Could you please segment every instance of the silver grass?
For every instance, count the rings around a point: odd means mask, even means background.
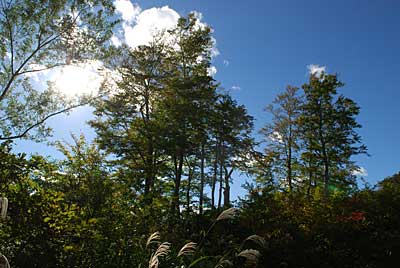
[[[177,256],[179,257],[182,256],[186,255],[190,255],[195,254],[193,253],[197,250],[196,249],[197,244],[193,242],[190,242],[186,244],[182,247]]]
[[[229,208],[220,213],[221,214],[217,217],[216,221],[226,220],[235,218],[235,217],[239,211],[237,208]]]
[[[159,257],[167,256],[169,254],[170,248],[170,243],[166,242],[165,242],[160,245],[159,246],[154,254],[153,253],[149,261],[149,268],[158,268],[159,264]]]
[[[151,235],[150,236],[147,241],[146,244],[146,249],[150,244],[154,243],[159,244],[160,236],[158,231],[156,232]]]
[[[7,259],[4,255],[0,254],[0,267],[3,268],[3,267],[6,268],[10,268],[10,267],[9,263]]]
[[[248,237],[247,237],[244,242],[251,241],[263,248],[267,247],[266,246],[266,240],[262,237],[258,235],[252,235]]]
[[[238,257],[242,257],[246,259],[245,262],[245,266],[248,267],[256,267],[258,263],[258,260],[261,255],[259,251],[257,250],[251,249],[248,249],[244,250],[238,254]]]
[[[7,214],[8,204],[8,199],[5,197],[0,197],[0,218],[5,219]]]

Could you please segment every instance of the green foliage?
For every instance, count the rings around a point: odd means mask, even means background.
[[[96,118],[90,122],[97,134],[97,141],[102,149],[113,155],[112,163],[117,167],[118,177],[131,192],[132,198],[142,199],[145,205],[153,206],[152,201],[159,204],[170,203],[170,215],[179,214],[180,206],[185,198],[187,215],[192,209],[192,204],[199,199],[199,210],[203,211],[205,196],[204,191],[207,181],[207,172],[213,170],[214,174],[211,184],[214,190],[217,182],[217,167],[220,183],[219,208],[222,202],[222,189],[224,188],[224,205],[229,206],[231,176],[233,169],[240,167],[240,161],[234,160],[244,155],[252,146],[250,135],[252,127],[252,118],[248,115],[244,106],[239,105],[229,95],[217,93],[217,84],[207,71],[211,65],[211,50],[213,44],[210,27],[201,27],[193,13],[186,18],[181,18],[176,27],[168,32],[156,35],[151,43],[134,49],[122,47],[118,70],[121,78],[114,93],[98,100],[94,105]],[[213,191],[212,207],[215,207]]]
[[[57,147],[64,157],[60,160],[51,160],[38,155],[14,154],[10,140],[0,145],[0,252],[9,258],[12,267],[206,267],[392,267],[400,261],[400,213],[400,173],[385,179],[375,188],[356,189],[353,172],[358,168],[351,156],[367,152],[356,130],[361,126],[355,121],[360,109],[355,102],[337,92],[343,85],[335,75],[311,76],[302,93],[295,87],[289,87],[268,107],[274,119],[262,129],[268,145],[263,153],[255,151],[252,137],[253,119],[230,95],[219,90],[218,84],[210,74],[213,41],[211,28],[198,23],[195,13],[180,19],[175,28],[155,36],[151,43],[134,49],[123,46],[109,50],[107,41],[115,24],[110,18],[114,10],[111,1],[38,1],[0,1],[0,57],[3,61],[0,72],[0,140],[42,137],[49,132],[43,123],[50,116],[63,112],[64,104],[51,89],[39,91],[30,84],[27,74],[67,63],[113,56],[109,63],[120,76],[115,88],[105,83],[103,90],[108,93],[94,102],[95,118],[90,123],[97,135],[93,143],[88,143],[83,135],[74,136],[71,144],[57,143]],[[247,183],[248,196],[231,208],[230,187],[235,169],[255,176],[254,182]],[[32,128],[38,128],[33,136],[27,135]],[[211,196],[206,195],[208,185]]]
[[[271,161],[274,166],[269,168],[274,170],[277,176],[280,180],[280,184],[286,185],[283,189],[287,188],[290,193],[293,191],[293,185],[300,174],[298,169],[299,165],[299,159],[298,154],[301,148],[300,133],[300,127],[298,122],[301,112],[302,99],[298,95],[299,88],[288,86],[285,92],[277,96],[271,105],[267,106],[266,110],[271,113],[273,117],[272,122],[266,125],[261,131],[264,136],[264,138],[268,144],[265,154],[272,159],[268,159],[267,165],[271,165]]]
[[[280,267],[284,265],[291,267],[391,267],[398,261],[399,241],[399,232],[393,228],[400,221],[395,211],[398,203],[394,202],[399,198],[389,194],[382,189],[377,191],[367,190],[362,190],[349,196],[331,196],[329,202],[324,201],[322,187],[320,194],[316,193],[310,200],[303,195],[293,195],[295,205],[287,205],[287,195],[280,193],[254,191],[250,194],[249,199],[242,202],[243,207],[239,224],[245,233],[255,232],[265,237],[268,243],[268,249],[263,252],[264,266],[273,267]]]
[[[311,157],[311,162],[322,168],[322,174],[325,196],[329,195],[329,189],[330,185],[347,187],[354,183],[353,171],[358,169],[351,157],[358,154],[366,153],[366,146],[361,143],[361,138],[355,130],[361,127],[357,122],[355,118],[359,112],[359,108],[354,101],[341,95],[337,96],[337,89],[343,87],[343,83],[338,80],[337,75],[331,75],[323,73],[319,78],[311,74],[309,83],[303,86],[305,97],[305,102],[302,108],[303,112],[300,118],[300,124],[303,131],[304,138],[307,143],[306,148],[307,158]]]
[[[81,104],[66,100],[55,90],[49,84],[47,89],[34,88],[30,75],[73,62],[80,62],[103,57],[106,43],[112,33],[112,29],[115,24],[110,18],[114,9],[111,0],[95,0],[85,1],[63,0],[19,0],[15,1],[5,0],[0,2],[0,140],[11,140],[21,138],[40,139],[50,134],[50,129],[43,124],[48,118],[70,110]],[[47,81],[41,81],[43,85]]]
[[[272,122],[263,127],[262,132],[267,143],[264,157],[257,164],[270,173],[266,180],[277,182],[283,191],[294,192],[292,191],[306,192],[308,196],[322,185],[324,190],[324,194],[326,198],[331,194],[346,191],[350,192],[356,188],[354,172],[360,169],[352,159],[353,156],[367,153],[367,147],[362,144],[360,135],[355,131],[362,126],[356,122],[356,118],[360,109],[354,101],[338,93],[338,89],[343,87],[343,83],[339,81],[336,75],[322,73],[321,76],[311,75],[308,83],[302,86],[303,94],[299,94],[298,88],[288,86],[285,92],[279,94],[272,104],[266,108],[273,115]]]

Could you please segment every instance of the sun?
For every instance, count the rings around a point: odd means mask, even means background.
[[[67,65],[62,67],[54,73],[51,80],[54,84],[55,88],[65,95],[70,96],[76,96],[90,94],[95,94],[99,89],[104,78],[99,74],[98,70],[102,65],[98,62],[90,62],[88,63],[83,63]]]

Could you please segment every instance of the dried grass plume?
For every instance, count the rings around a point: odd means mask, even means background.
[[[8,261],[6,257],[0,253],[0,267],[3,268],[10,268],[9,262]]]
[[[238,254],[238,257],[242,257],[245,258],[245,267],[256,267],[258,263],[258,259],[259,259],[261,255],[259,251],[257,250],[251,249],[247,249],[245,250],[244,250]]]
[[[239,211],[237,208],[229,208],[220,213],[221,214],[217,217],[216,221],[227,220],[235,218]]]
[[[189,255],[193,255],[195,253],[197,244],[193,242],[189,242],[182,247],[177,256],[179,257],[182,256]]]
[[[248,237],[244,240],[244,243],[248,242],[252,242],[261,247],[261,248],[265,248],[266,246],[266,240],[262,237],[258,235],[254,234],[256,235],[252,235]]]
[[[7,214],[8,204],[8,199],[5,197],[0,197],[0,218],[5,219]]]
[[[146,244],[146,248],[149,247],[150,244],[154,243],[159,244],[160,242],[160,236],[159,232],[156,232],[151,235],[150,236],[147,241]]]
[[[159,246],[154,254],[153,253],[149,261],[149,268],[158,268],[159,264],[159,257],[164,257],[168,255],[170,251],[170,244],[171,243],[165,242],[160,245]]]

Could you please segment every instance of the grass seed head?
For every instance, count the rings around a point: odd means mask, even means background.
[[[161,244],[160,244],[155,253],[153,254],[152,255],[149,262],[149,268],[158,268],[159,264],[159,257],[164,257],[168,255],[170,251],[170,243],[166,242],[165,242]]]
[[[238,254],[238,257],[242,257],[245,258],[245,267],[256,267],[258,263],[258,259],[259,259],[261,255],[259,251],[257,250],[251,249],[247,249],[245,250],[244,250]]]
[[[160,237],[159,232],[156,232],[151,235],[150,236],[147,241],[146,243],[146,247],[150,247],[148,246],[153,243],[159,244],[160,242]]]
[[[177,256],[180,257],[180,256],[189,255],[193,255],[196,250],[196,248],[197,244],[193,242],[190,242],[186,244],[182,247]]]
[[[216,220],[219,221],[223,220],[227,220],[235,218],[239,211],[237,208],[229,208],[220,213]]]
[[[252,235],[248,237],[247,237],[244,242],[246,243],[246,242],[250,241],[254,243],[262,248],[265,248],[266,246],[266,240],[262,237],[258,235]]]
[[[7,215],[8,203],[8,199],[5,197],[0,197],[0,217],[1,219],[5,219]]]

